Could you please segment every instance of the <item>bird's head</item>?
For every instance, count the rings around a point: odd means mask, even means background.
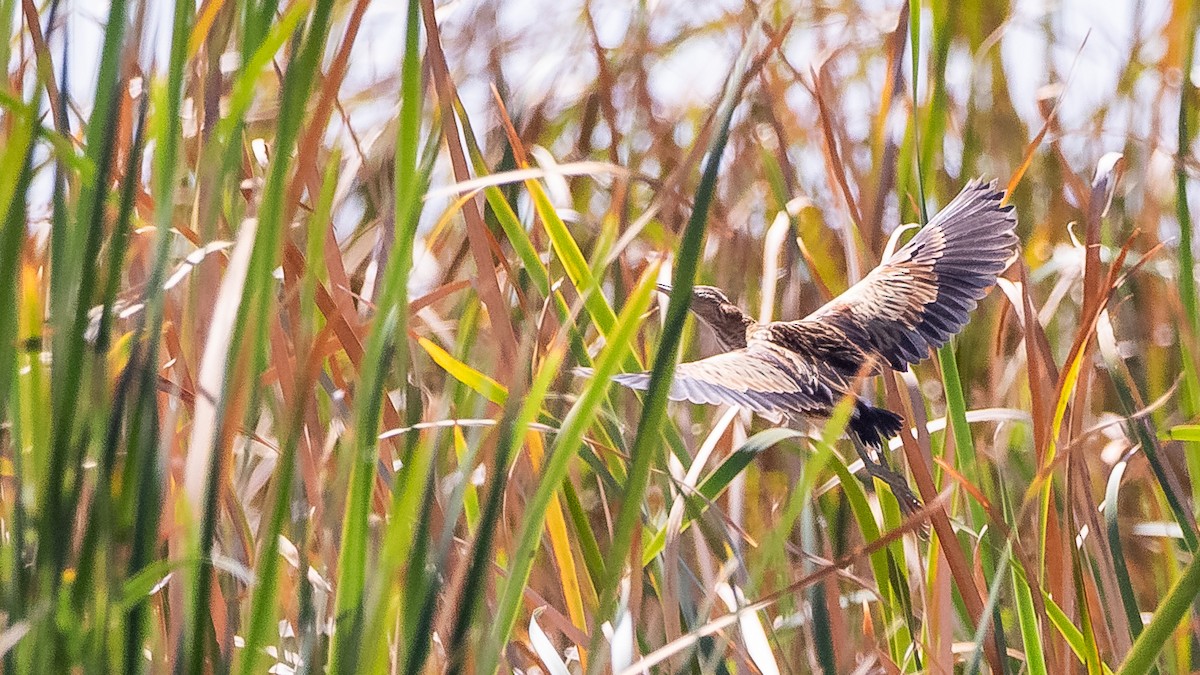
[[[712,286],[696,285],[693,289],[690,310],[713,330],[724,351],[746,347],[746,330],[755,322],[736,305],[731,302],[722,290]],[[671,286],[658,283],[658,290],[668,295],[672,292]]]

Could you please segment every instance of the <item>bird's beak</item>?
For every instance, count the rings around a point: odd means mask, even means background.
[[[671,286],[666,284],[658,283],[657,288],[658,291],[665,294],[670,295],[672,288]]]

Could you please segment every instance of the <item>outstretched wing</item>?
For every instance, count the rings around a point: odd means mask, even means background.
[[[942,346],[968,322],[968,316],[1008,264],[1018,241],[1015,231],[1016,218],[1011,206],[1000,206],[1004,192],[977,179],[970,181],[964,189],[906,244],[857,283],[803,320],[823,322],[837,327],[864,350],[875,353],[897,371],[926,358],[930,349]]]
[[[827,384],[822,381],[816,370],[793,356],[776,351],[767,345],[752,344],[749,347],[678,365],[668,396],[672,400],[686,400],[699,404],[725,404],[741,406],[770,419],[778,419],[782,415],[820,414],[829,410],[834,402],[834,396]],[[649,386],[650,373],[627,373],[614,376],[615,381],[633,389],[644,390]]]

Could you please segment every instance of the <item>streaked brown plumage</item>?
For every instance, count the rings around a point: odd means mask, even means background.
[[[1012,259],[1018,240],[1015,233],[1016,219],[1011,206],[1001,206],[1003,191],[975,179],[907,243],[852,287],[808,316],[798,321],[759,324],[730,302],[718,288],[695,286],[690,309],[713,329],[724,352],[708,358],[678,365],[669,398],[697,403],[739,405],[775,422],[794,417],[824,419],[842,397],[849,394],[858,376],[879,374],[886,366],[900,371],[928,356],[931,349],[942,346],[967,323],[969,314]],[[900,416],[857,399],[849,430],[863,443],[878,449],[901,429]],[[635,389],[647,388],[649,373],[618,374],[614,380]]]

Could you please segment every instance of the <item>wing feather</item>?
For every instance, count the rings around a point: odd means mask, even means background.
[[[833,405],[833,393],[814,368],[793,356],[778,352],[767,345],[756,343],[745,348],[720,354],[698,361],[680,364],[677,368],[668,397],[676,401],[686,400],[698,404],[727,404],[743,407],[771,419],[779,419],[781,415],[800,415],[826,413]],[[627,373],[614,376],[614,381],[634,389],[645,390],[649,385],[650,373]]]
[[[1016,218],[1011,206],[1000,206],[1004,192],[991,183],[974,180],[906,244],[856,284],[803,320],[831,323],[867,351],[878,355],[894,369],[900,370],[927,357],[929,350],[943,345],[965,325],[970,313],[1008,264],[1017,245]]]

